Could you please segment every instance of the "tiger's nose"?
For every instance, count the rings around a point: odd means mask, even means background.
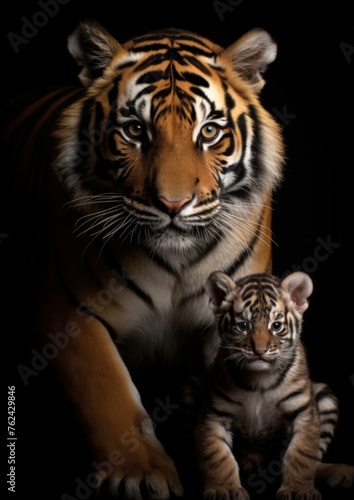
[[[177,200],[171,200],[163,196],[159,196],[158,198],[161,203],[162,203],[168,214],[177,214],[185,204],[187,204],[191,199],[191,197],[185,197],[181,199]]]

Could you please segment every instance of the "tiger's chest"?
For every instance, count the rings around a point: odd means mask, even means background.
[[[271,439],[286,436],[289,425],[284,419],[281,411],[277,404],[279,395],[271,391],[262,392],[258,391],[252,392],[248,392],[241,398],[242,404],[234,410],[234,416],[232,424],[233,433],[241,440],[246,440],[252,442],[267,442]]]
[[[233,436],[233,450],[243,471],[249,473],[257,471],[275,458],[278,459],[287,447],[290,430],[290,424],[284,419],[271,394],[267,391],[266,393],[260,393],[248,394],[242,405],[237,410],[234,414],[231,431]]]
[[[117,289],[117,293],[112,293],[112,300],[100,313],[113,332],[119,349],[124,354],[126,362],[131,368],[138,367],[140,372],[143,366],[149,364],[153,360],[155,364],[161,359],[165,365],[175,365],[197,362],[196,357],[200,358],[204,357],[203,346],[209,344],[209,338],[214,335],[214,319],[209,307],[202,280],[198,282],[198,275],[193,276],[193,271],[177,276],[160,269],[150,263],[135,261],[134,266],[129,266],[129,262],[126,263],[123,277],[118,285],[119,277],[115,271],[112,275],[118,279],[114,282],[109,277],[104,281]]]

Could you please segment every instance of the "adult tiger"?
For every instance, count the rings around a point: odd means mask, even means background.
[[[204,368],[204,342],[213,330],[213,320],[204,291],[205,280],[213,270],[222,270],[234,278],[247,274],[271,270],[271,198],[282,177],[283,145],[279,126],[261,104],[258,95],[264,83],[262,74],[276,56],[276,44],[265,31],[256,28],[225,49],[196,34],[172,29],[150,33],[121,45],[96,22],[82,21],[68,40],[68,49],[79,65],[83,89],[58,89],[25,104],[14,103],[13,119],[5,133],[10,160],[16,164],[16,194],[23,209],[18,222],[29,219],[28,233],[43,242],[41,285],[36,322],[45,346],[59,333],[67,338],[52,363],[81,418],[97,464],[111,464],[109,477],[106,466],[97,475],[116,495],[123,484],[127,498],[139,498],[142,483],[154,498],[168,498],[171,491],[181,496],[182,488],[175,466],[157,439],[147,410],[158,394],[173,395],[173,389],[187,376]]]

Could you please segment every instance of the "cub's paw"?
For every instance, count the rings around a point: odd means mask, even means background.
[[[316,474],[316,479],[327,484],[328,485],[333,488],[354,488],[354,466],[345,464],[331,464],[321,463],[317,465]]]
[[[280,488],[276,494],[276,499],[279,500],[321,500],[322,497],[320,492],[315,488],[303,490],[296,489]]]
[[[218,489],[214,488],[209,488],[203,491],[203,500],[249,500],[250,498],[249,494],[244,488],[240,487],[236,487],[231,489],[219,487]]]

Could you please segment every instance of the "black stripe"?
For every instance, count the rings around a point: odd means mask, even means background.
[[[92,115],[95,103],[94,99],[91,98],[84,101],[81,111],[81,116],[79,126],[77,132],[77,145],[76,156],[75,161],[73,165],[76,171],[83,179],[89,175],[89,169],[87,169],[87,162],[92,152],[92,146],[91,139],[89,135],[91,128],[91,123]]]
[[[230,171],[237,171],[237,176],[235,182],[239,183],[245,176],[246,170],[244,163],[244,159],[246,150],[247,136],[247,130],[246,125],[245,114],[244,113],[239,116],[237,122],[237,126],[240,132],[242,139],[242,151],[240,159],[238,162],[222,169],[222,173],[226,173]]]
[[[285,396],[278,400],[277,405],[278,406],[282,404],[282,403],[300,395],[302,395],[305,389],[306,389],[306,384],[302,389],[295,391],[291,392]]]
[[[322,417],[322,413],[320,413],[320,417],[321,427],[322,427],[327,424],[329,424],[333,426],[333,427],[337,427],[336,426],[338,422],[338,415],[336,413],[336,416],[337,418],[329,418],[323,419]]]
[[[248,287],[242,291],[242,299],[243,301],[247,301],[253,297],[254,295],[256,299],[256,296],[257,290],[253,285],[249,286],[245,285]]]
[[[301,449],[298,449],[299,454],[316,462],[318,462],[318,457],[316,455],[312,455],[306,452]],[[301,465],[302,467],[302,464]]]
[[[174,40],[183,40],[192,42],[197,44],[200,46],[210,50],[209,46],[197,36],[187,33],[183,30],[172,28],[164,30],[157,30],[149,34],[140,36],[134,39],[136,46],[141,43],[145,44],[148,42],[160,40],[167,38]],[[194,45],[189,46],[189,48],[193,51]],[[170,47],[166,43],[165,46]]]
[[[128,68],[135,65],[136,63],[136,61],[132,60],[131,61],[127,61],[119,63],[115,66],[115,69],[120,70]]]
[[[322,433],[321,431],[320,438],[323,439],[331,439],[333,438],[333,434],[328,432],[323,431]]]
[[[223,271],[231,277],[237,270],[240,267],[244,264],[246,260],[252,256],[254,247],[259,237],[260,229],[261,222],[263,218],[263,213],[258,223],[256,231],[250,242],[247,247],[228,268]]]
[[[144,291],[133,281],[131,277],[126,277],[121,269],[120,268],[118,272],[116,269],[112,269],[111,272],[115,278],[119,281],[119,278],[123,278],[128,289],[132,291],[148,305],[151,307],[149,308],[155,309],[153,302],[150,296]]]
[[[252,286],[252,284],[250,287],[246,285],[247,287],[244,294],[243,292],[241,296],[248,299],[251,298],[253,293],[257,297],[258,301],[263,301],[264,297],[265,296],[270,298],[276,303],[277,299],[277,295],[274,293],[274,289],[272,287],[268,286],[263,283],[264,284],[256,284]],[[260,286],[262,287],[260,290]]]
[[[225,105],[228,112],[231,119],[231,110],[235,107],[236,103],[235,101],[229,93],[230,92],[226,92],[225,95]]]
[[[203,287],[199,289],[196,291],[184,296],[180,301],[179,304],[180,307],[184,306],[185,304],[191,300],[206,294],[204,285]]]
[[[64,96],[68,94],[69,90],[73,92],[73,89],[64,88],[58,92],[45,98],[44,102],[38,103],[38,105],[28,118],[24,119],[16,129],[15,134],[13,134],[11,141],[15,141],[15,145],[13,145],[12,150],[15,154],[12,159],[13,164],[18,164],[18,158],[23,152],[22,147],[18,147],[20,143],[22,146],[24,142],[37,122],[43,115],[48,108],[49,108]],[[15,112],[20,113],[33,102],[33,94],[29,93],[21,97],[15,104],[15,108],[8,110],[12,117],[15,117]],[[57,109],[55,110],[54,117],[57,117],[60,112],[62,111],[74,101],[78,98],[79,93],[76,88],[73,96],[70,92],[69,98]],[[30,168],[26,174],[30,175],[33,173]],[[38,98],[46,96],[42,93]],[[36,92],[34,96],[38,96]],[[46,126],[47,133],[49,131]]]
[[[151,261],[152,261],[171,275],[176,276],[178,273],[169,262],[165,260],[157,254],[155,253],[151,253],[146,250],[145,251]]]
[[[199,60],[196,57],[192,56],[186,55],[185,54],[184,59],[208,76],[212,76],[212,74],[208,67],[206,66]]]
[[[48,91],[47,93],[44,91],[32,91],[22,95],[12,102],[14,104],[9,103],[9,110],[12,116],[14,116],[22,112],[27,107],[45,98],[45,101],[41,103],[40,107],[36,108],[28,118],[35,124],[37,119],[42,116],[43,112],[54,104],[67,94],[69,99],[60,107],[63,109],[69,105],[73,101],[83,94],[83,90],[72,87],[64,87],[54,91]]]
[[[194,55],[203,56],[204,56],[208,58],[215,56],[215,53],[210,50],[205,50],[204,48],[200,48],[193,45],[191,46],[183,43],[179,43],[178,46],[178,51],[184,51],[189,52]],[[198,40],[192,39],[192,40],[197,42],[198,44]],[[186,36],[181,38],[186,39]]]
[[[223,411],[219,409],[214,406],[209,407],[207,414],[208,412],[209,416],[210,414],[215,415],[219,417],[223,417],[228,418],[232,417],[232,414],[229,412]]]
[[[262,152],[262,148],[260,130],[261,130],[259,117],[258,116],[256,106],[250,105],[248,109],[249,111],[249,115],[253,122],[253,131],[254,135],[251,147],[252,154],[251,156],[252,160],[251,162],[253,169],[253,173],[254,177],[259,177],[263,170],[262,158],[263,158]]]
[[[297,416],[307,410],[311,405],[311,401],[310,401],[305,404],[299,407],[295,410],[291,412],[287,413],[284,413],[283,416],[286,420],[291,421],[295,420]]]
[[[235,140],[233,134],[229,132],[223,135],[222,141],[221,141],[213,146],[212,149],[219,149],[222,144],[228,139],[229,139],[229,143],[226,148],[225,150],[221,151],[221,154],[228,157],[234,154],[235,150]]]
[[[93,137],[93,144],[96,157],[95,168],[95,172],[97,176],[106,179],[112,178],[111,177],[108,172],[108,168],[112,168],[113,164],[111,161],[104,159],[102,153],[103,133],[108,131],[106,130],[102,130],[102,126],[104,121],[104,113],[102,103],[96,102],[95,122],[93,130],[94,134],[98,134],[98,137]],[[109,136],[109,146],[112,147],[112,139],[114,143],[114,137],[112,133]]]
[[[235,405],[240,405],[241,407],[242,403],[239,401],[235,400],[232,398],[219,387],[213,387],[213,393],[220,397],[226,401]]]
[[[287,310],[287,314],[286,315],[289,328],[289,331],[293,334],[298,332],[298,330],[294,324],[293,318],[294,319],[295,319]]]
[[[91,265],[91,264],[87,259],[85,252],[82,256],[82,257],[81,261],[85,269],[90,276],[91,278],[99,289],[103,290],[105,287],[100,278],[96,273]],[[97,240],[95,240],[95,245],[98,251],[99,252],[100,252],[100,248],[98,246]]]
[[[170,49],[170,45],[169,44],[165,44],[154,42],[156,43],[152,43],[141,45],[135,45],[132,49],[131,47],[130,52],[134,53],[147,52],[155,52],[159,51],[164,50],[166,51]],[[141,41],[140,39],[139,42]]]
[[[165,54],[161,54],[159,53],[157,54],[153,54],[137,65],[134,71],[137,72],[141,71],[145,69],[149,68],[154,65],[158,65],[167,60]]]
[[[96,312],[92,310],[87,308],[84,304],[80,302],[74,293],[69,287],[65,279],[60,265],[57,260],[56,264],[59,281],[67,296],[70,301],[75,307],[75,309],[80,309],[80,311],[89,316],[92,316],[100,322],[106,329],[114,342],[117,340],[117,335],[115,330],[109,323],[99,316]]]
[[[209,88],[209,82],[204,78],[197,74],[185,71],[186,72],[182,72],[182,76],[189,82],[198,87],[202,86],[203,87]]]
[[[196,264],[198,263],[211,253],[216,247],[223,239],[223,236],[219,231],[216,236],[213,239],[213,240],[205,244],[205,247],[203,248],[203,252],[195,259],[191,261],[189,267],[191,267]]]
[[[213,462],[214,463],[219,465],[219,464],[228,459],[228,455],[226,455],[220,456],[220,450],[221,449],[217,448],[207,455],[202,455],[198,458],[203,462],[208,462],[209,467],[212,467]]]
[[[339,412],[338,408],[332,408],[334,409],[326,410],[322,410],[320,411],[321,415],[338,415],[339,413]]]
[[[117,77],[113,82],[113,87],[109,90],[108,94],[108,98],[110,110],[110,125],[114,124],[116,122],[117,116],[118,105],[119,83],[121,79],[121,77]]]
[[[178,44],[173,47],[170,43],[159,43],[155,40],[164,39],[163,35],[160,37],[142,38],[136,39],[137,42],[134,47],[129,50],[133,53],[146,52],[158,52],[164,50],[168,54],[167,58],[169,58],[175,54],[181,56],[180,52],[188,52],[191,54],[200,56],[211,57],[216,55],[204,44],[196,38],[182,35],[178,36],[168,33],[164,35],[174,39],[179,39]],[[183,43],[183,41],[191,41],[197,43],[199,47],[195,45],[188,45],[188,43]],[[140,45],[141,42],[146,42],[148,41],[152,41],[152,43],[145,43],[144,45]]]
[[[193,34],[187,34],[184,32],[180,32],[182,33],[174,32],[176,33],[171,32],[174,38],[178,40],[184,40],[192,42],[197,44],[209,50],[210,50],[209,46],[197,37],[192,35]],[[195,46],[193,45],[189,46],[185,45],[183,45],[183,47],[187,47],[186,51],[189,48],[192,53],[194,53]],[[210,56],[211,56],[215,53],[211,52],[209,52]],[[179,46],[182,47],[181,43]]]
[[[169,76],[168,72],[159,70],[152,70],[154,71],[149,71],[145,73],[144,73],[137,79],[136,83],[139,84],[149,84],[157,82],[162,80],[166,80],[170,77]]]
[[[132,291],[151,308],[155,310],[155,307],[151,297],[136,284],[131,277],[127,275],[122,267],[115,259],[111,254],[107,247],[104,251],[104,257],[106,262],[111,270],[112,275],[120,282],[125,286]]]
[[[133,100],[131,101],[129,101],[129,109],[132,110],[136,111],[135,104],[138,99],[140,99],[141,96],[152,93],[157,87],[155,86],[157,85],[148,85],[142,89],[135,95]]]
[[[31,215],[28,219],[27,229],[31,233],[35,233],[36,222],[38,219],[38,214],[42,213],[42,194],[47,178],[51,173],[51,168],[53,164],[53,151],[50,151],[49,144],[53,145],[53,138],[52,134],[62,111],[78,99],[82,93],[82,89],[68,88],[64,88],[54,94],[50,93],[46,95],[42,93],[40,97],[44,98],[44,102],[40,102],[28,118],[24,119],[13,135],[11,142],[16,142],[16,144],[12,144],[12,152],[15,152],[11,159],[12,164],[21,167],[23,163],[23,148],[27,148],[26,161],[36,168],[26,170],[24,174],[25,178],[23,185],[32,187],[32,190],[28,188],[21,198],[21,205],[25,207],[31,207]],[[32,92],[29,96],[25,95],[21,101],[22,109],[28,106],[27,96],[32,100]],[[57,101],[61,101],[62,97],[66,97],[65,101],[58,103],[54,110],[48,113],[48,109],[56,104]],[[45,120],[36,131],[37,122],[44,116]],[[35,129],[36,135],[33,141],[32,136],[33,129]],[[13,175],[17,172],[14,168]]]
[[[335,401],[336,399],[332,391],[329,386],[324,386],[318,393],[316,393],[315,397],[317,404],[321,399],[325,399],[328,398]]]

